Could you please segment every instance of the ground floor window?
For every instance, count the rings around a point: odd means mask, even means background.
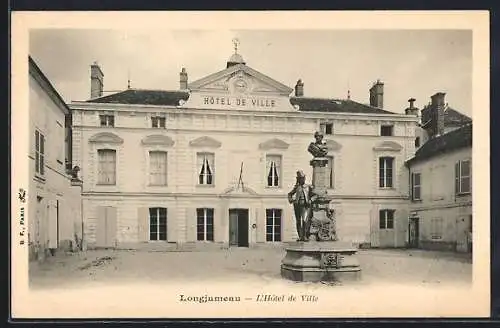
[[[281,209],[266,209],[266,242],[277,242],[281,241],[281,219],[282,213]]]
[[[149,208],[149,222],[150,240],[154,241],[158,240],[167,241],[167,208]]]
[[[394,214],[395,210],[388,209],[384,209],[379,211],[379,229],[394,229]]]
[[[432,218],[431,221],[431,239],[442,239],[443,227],[443,219],[441,218]]]
[[[214,212],[213,208],[197,208],[197,241],[214,241],[214,227],[213,223],[214,219]]]

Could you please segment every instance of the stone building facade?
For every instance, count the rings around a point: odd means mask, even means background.
[[[185,68],[179,73],[179,90],[156,90],[130,89],[103,96],[104,73],[96,63],[91,68],[91,100],[71,102],[73,125],[73,162],[80,167],[83,181],[83,214],[87,242],[97,247],[157,248],[243,246],[273,245],[296,240],[294,216],[286,195],[294,185],[296,170],[303,169],[310,184],[312,171],[307,147],[317,129],[323,131],[329,150],[328,194],[336,211],[339,238],[374,247],[405,247],[408,241],[408,227],[409,173],[404,162],[414,156],[418,117],[412,113],[398,114],[383,109],[383,82],[377,81],[367,93],[371,104],[363,104],[350,99],[312,98],[304,96],[304,83],[300,80],[291,88],[251,68],[239,54],[234,54],[220,71],[190,83]]]
[[[43,260],[45,256],[59,249],[66,250],[76,248],[82,239],[81,190],[81,182],[71,176],[72,161],[71,156],[72,149],[71,140],[71,111],[31,57],[29,57],[29,137],[30,151],[28,155],[29,165],[30,183],[28,193],[29,216],[28,237],[30,260],[38,259]]]
[[[408,221],[409,246],[428,249],[455,250],[461,252],[472,252],[472,244],[473,211],[472,202],[472,120],[447,105],[444,93],[438,93],[431,97],[431,103],[422,110],[422,123],[417,132],[425,142],[417,149],[415,156],[405,163],[409,170],[410,182],[410,200],[409,205],[410,215]]]

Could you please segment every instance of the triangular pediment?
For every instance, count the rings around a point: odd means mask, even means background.
[[[251,188],[244,185],[243,186],[239,185],[241,186],[232,186],[224,190],[221,195],[223,196],[238,195],[248,195],[257,196],[258,194],[256,191]]]
[[[375,146],[373,149],[376,151],[395,151],[397,152],[402,150],[403,148],[399,143],[392,141],[383,141]]]
[[[276,149],[280,149],[284,150],[288,149],[289,145],[289,144],[282,140],[277,138],[272,138],[274,139],[271,139],[259,144],[259,149],[264,150]]]
[[[213,138],[207,136],[203,136],[195,139],[189,142],[189,145],[193,147],[202,147],[213,148],[217,148],[221,147],[221,142]]]
[[[342,145],[337,142],[333,140],[326,140],[327,149],[330,151],[337,151],[341,149],[342,147]]]
[[[170,147],[174,145],[174,143],[175,143],[173,139],[167,136],[161,135],[150,135],[142,139],[142,141],[141,141],[143,145],[158,145]]]
[[[102,132],[96,134],[89,138],[89,142],[94,143],[100,143],[117,144],[121,144],[123,143],[123,139],[116,135],[110,132]]]
[[[293,89],[243,64],[238,64],[195,81],[189,84],[187,88],[193,91],[222,92],[248,94],[267,94],[289,96]]]

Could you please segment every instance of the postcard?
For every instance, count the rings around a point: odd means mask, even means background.
[[[385,11],[139,12],[66,12],[13,12],[12,17],[11,59],[12,87],[12,148],[11,286],[12,318],[256,318],[485,317],[490,315],[489,148],[489,17],[486,11]]]

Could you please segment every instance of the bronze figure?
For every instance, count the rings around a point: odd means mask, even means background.
[[[310,220],[312,216],[312,204],[316,198],[312,186],[305,184],[306,179],[305,174],[301,171],[297,171],[296,183],[292,190],[288,194],[288,199],[289,203],[293,204],[296,221],[296,227],[298,235],[298,241],[307,241],[309,238]]]

